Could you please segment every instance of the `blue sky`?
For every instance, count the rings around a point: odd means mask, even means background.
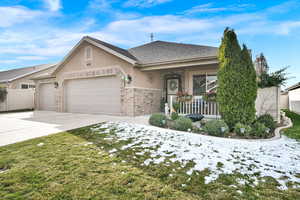
[[[149,35],[153,32],[156,40],[162,40],[218,46],[220,42],[224,28],[228,26],[236,30],[241,44],[245,43],[252,51],[254,56],[260,52],[264,52],[272,72],[282,67],[289,66],[288,72],[295,78],[289,80],[288,85],[295,83],[300,81],[300,0],[292,0],[288,1],[276,0],[269,1],[247,0],[230,1],[232,0],[215,1],[189,0],[184,1],[178,0],[82,0],[0,0],[0,70],[4,70],[38,64],[59,62],[83,35],[90,35],[124,48],[136,46],[150,41]]]

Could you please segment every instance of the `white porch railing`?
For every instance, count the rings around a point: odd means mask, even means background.
[[[185,102],[177,102],[180,104],[178,112],[178,114],[186,115],[187,114],[200,114],[206,117],[213,118],[218,118],[221,116],[220,115],[217,102],[210,102],[204,101],[204,100],[199,98],[195,99],[193,97],[193,100]],[[176,101],[176,96],[171,96],[170,99],[170,107],[171,111],[173,110],[173,106]]]

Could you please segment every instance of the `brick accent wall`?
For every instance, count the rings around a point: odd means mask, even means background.
[[[161,97],[162,93],[160,89],[137,88],[136,88],[124,88],[123,93],[122,91],[123,110],[124,114],[130,116],[135,116],[151,114],[156,112],[160,112],[160,105]]]

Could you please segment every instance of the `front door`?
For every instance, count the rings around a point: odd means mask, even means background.
[[[167,79],[167,99],[169,103],[170,101],[171,96],[174,96],[174,98],[179,90],[179,78],[169,78],[171,79]]]

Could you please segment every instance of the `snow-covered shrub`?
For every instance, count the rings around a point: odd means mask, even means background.
[[[174,120],[178,119],[179,117],[178,113],[176,112],[172,112],[171,115],[171,119]]]
[[[192,130],[193,126],[192,127],[192,122],[189,118],[183,117],[178,117],[180,118],[176,119],[170,128],[177,130],[184,131]]]
[[[204,126],[203,130],[209,134],[209,135],[218,136],[223,136],[229,132],[229,129],[226,123],[222,120],[211,120],[207,122],[206,123]]]
[[[149,124],[154,126],[161,127],[165,127],[166,125],[167,119],[166,115],[165,115],[161,113],[155,113],[154,115],[153,113],[149,119]]]
[[[266,114],[259,116],[256,121],[261,123],[263,124],[273,132],[276,127],[276,123],[273,118],[270,114]]]
[[[269,134],[268,129],[263,123],[257,122],[255,122],[252,126],[251,131],[251,135],[257,137],[262,138],[266,138],[270,133]]]
[[[249,125],[245,125],[241,123],[237,123],[234,128],[234,132],[238,135],[241,136],[245,136],[249,135],[251,131],[251,127]]]

